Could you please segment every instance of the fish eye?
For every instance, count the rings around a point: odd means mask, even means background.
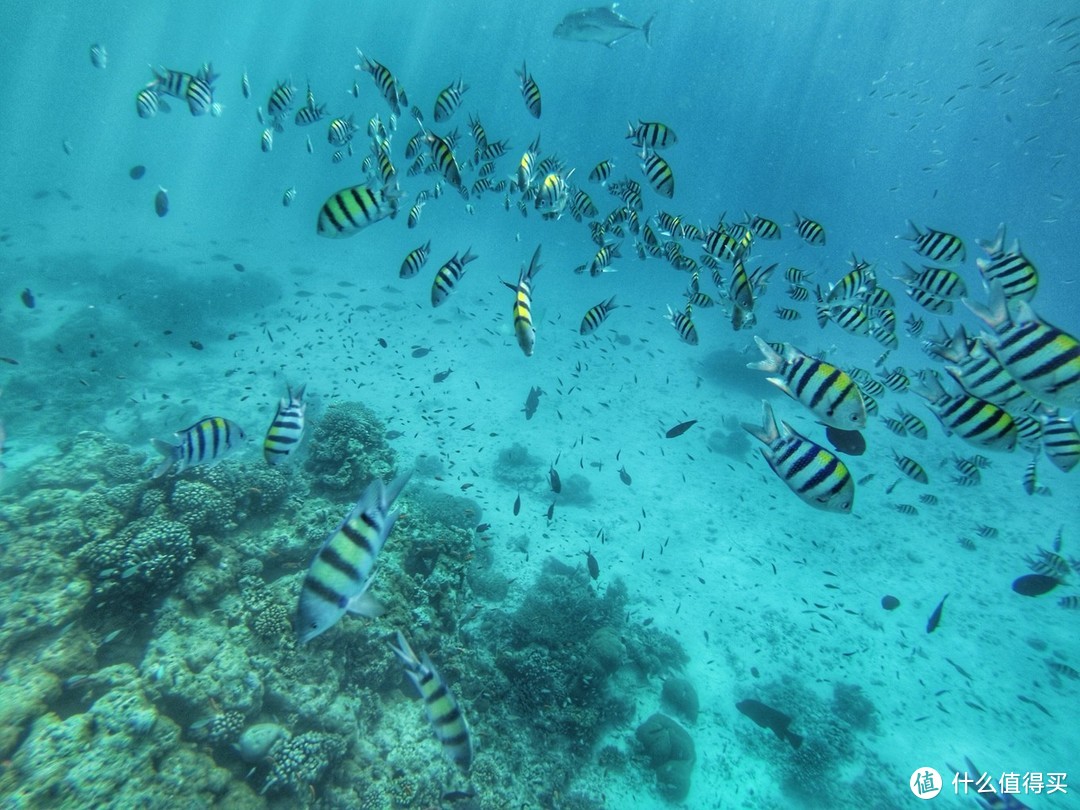
[[[852,414],[850,417],[851,421],[855,422],[859,422],[859,418],[858,414]]]

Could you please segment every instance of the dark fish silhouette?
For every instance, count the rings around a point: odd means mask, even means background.
[[[524,410],[525,416],[527,420],[531,419],[538,407],[540,394],[544,393],[539,387],[533,386],[530,390],[525,403]]]
[[[556,494],[561,493],[561,479],[554,467],[549,469],[549,480],[552,491]]]
[[[946,594],[938,604],[932,613],[927,623],[926,632],[929,633],[933,632],[937,627],[940,622],[942,613],[943,606],[949,594]]]
[[[520,494],[518,494],[514,502],[513,507],[513,513],[516,517],[519,514],[521,506],[521,501]]]
[[[697,419],[691,420],[680,423],[666,431],[666,438],[673,438],[681,435],[687,431],[692,426],[697,423]]]
[[[447,370],[437,372],[433,377],[433,383],[439,383],[445,381],[452,372],[452,368],[445,369]]]
[[[831,426],[826,426],[826,437],[835,450],[850,455],[862,455],[866,449],[866,442],[861,432],[844,430]]]
[[[162,217],[166,216],[169,210],[169,200],[167,190],[160,186],[156,194],[154,202],[155,211],[158,217]]]
[[[29,288],[25,288],[20,295],[21,300],[24,306],[31,309],[35,308],[36,304],[35,298],[32,292]]]
[[[787,740],[796,749],[800,747],[803,741],[803,737],[792,732],[788,728],[793,719],[787,715],[756,700],[743,700],[736,704],[737,709],[761,727],[770,729],[782,740]]]
[[[887,595],[881,598],[881,604],[883,608],[890,611],[896,609],[900,604],[899,599],[891,595]]]
[[[130,178],[134,180],[139,180],[145,175],[146,169],[142,164],[133,166],[129,171]]]
[[[626,485],[628,486],[632,484],[632,478],[623,466],[619,471],[620,480]]]
[[[1055,577],[1041,574],[1029,574],[1020,577],[1013,581],[1012,588],[1016,593],[1027,596],[1038,596],[1048,593],[1059,585],[1061,581]]]
[[[592,555],[591,550],[585,552],[587,559],[587,567],[590,577],[594,580],[598,579],[599,573],[599,566],[596,558]]]

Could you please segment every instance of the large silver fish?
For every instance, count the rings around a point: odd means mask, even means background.
[[[558,38],[575,41],[596,42],[609,47],[636,31],[642,31],[647,45],[651,46],[651,25],[656,15],[651,15],[644,25],[639,26],[615,11],[618,4],[614,3],[609,7],[595,7],[578,10],[567,15],[554,29],[553,35]]]

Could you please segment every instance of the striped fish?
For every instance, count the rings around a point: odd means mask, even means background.
[[[775,313],[778,318],[783,321],[792,321],[800,319],[802,317],[800,312],[794,309],[785,307],[778,307],[775,308]]]
[[[917,338],[921,333],[924,327],[924,320],[911,313],[905,321],[905,331],[907,335],[913,338]]]
[[[364,228],[386,217],[394,218],[398,211],[398,201],[403,194],[398,190],[385,187],[377,189],[365,184],[342,189],[329,197],[321,207],[318,217],[316,230],[319,235],[330,238],[342,238],[354,235]]]
[[[1035,493],[1038,488],[1037,475],[1037,464],[1038,456],[1036,455],[1031,460],[1025,468],[1022,478],[1022,486],[1026,494],[1031,495]]]
[[[871,321],[864,308],[859,306],[843,305],[845,306],[833,306],[828,309],[828,317],[844,330],[852,334],[864,336],[868,335],[870,331]]]
[[[397,645],[391,643],[391,647],[405,666],[406,673],[417,688],[424,702],[425,712],[447,757],[465,772],[470,769],[473,753],[470,731],[459,705],[425,652],[418,658],[402,633],[398,631],[396,635]]]
[[[600,162],[593,168],[589,175],[589,180],[593,182],[598,182],[605,185],[614,168],[614,162],[609,159]]]
[[[756,237],[766,240],[775,240],[781,238],[781,230],[779,224],[771,220],[758,215],[751,215],[744,211],[747,227],[753,232]]]
[[[430,148],[431,157],[436,167],[447,181],[456,188],[462,189],[462,180],[459,165],[449,141],[433,133],[429,132],[424,136]]]
[[[263,447],[264,457],[268,464],[275,465],[283,463],[297,447],[302,438],[304,430],[306,404],[303,401],[305,386],[301,385],[295,392],[291,388],[287,388],[287,397],[279,400],[276,413],[264,439]]]
[[[575,191],[573,198],[570,203],[570,211],[573,218],[579,222],[587,218],[591,219],[597,216],[599,212],[596,206],[588,194],[582,188]]]
[[[885,386],[889,389],[895,392],[900,393],[906,392],[910,385],[910,380],[901,367],[891,370],[883,369],[879,377]]]
[[[316,104],[309,104],[298,110],[294,117],[294,123],[298,126],[307,126],[322,120],[326,115],[326,104],[314,105]]]
[[[194,116],[200,116],[213,111],[215,115],[219,114],[220,108],[218,108],[218,112],[214,112],[212,80],[216,76],[210,71],[209,66],[205,66],[206,73],[191,77],[184,94],[189,106],[189,112]]]
[[[894,449],[893,453],[894,461],[899,470],[907,477],[919,483],[928,484],[929,482],[928,476],[925,470],[920,464],[909,457],[898,454]]]
[[[434,108],[434,121],[441,122],[448,120],[454,113],[460,105],[463,94],[469,89],[460,78],[439,92],[436,98]]]
[[[1073,420],[1060,417],[1051,417],[1046,419],[1042,432],[1042,446],[1051,463],[1063,472],[1070,472],[1080,460],[1080,435]]]
[[[430,239],[425,244],[414,249],[409,252],[403,261],[399,273],[399,277],[404,279],[415,277],[427,262],[430,252]]]
[[[409,210],[407,218],[407,227],[411,229],[415,228],[419,221],[426,200],[419,200]]]
[[[589,271],[590,275],[595,277],[605,272],[615,272],[609,268],[612,258],[622,258],[620,252],[620,244],[604,244],[596,253],[589,267]]]
[[[855,382],[848,374],[836,367],[807,355],[790,344],[785,344],[782,356],[758,336],[753,339],[765,358],[759,362],[747,364],[748,368],[777,374],[767,380],[809,409],[825,425],[845,430],[860,430],[865,428],[867,415],[861,392]]]
[[[698,345],[699,339],[696,328],[688,313],[673,311],[669,304],[668,309],[668,314],[664,317],[670,321],[682,340],[691,345]]]
[[[382,613],[381,607],[367,592],[376,560],[399,514],[390,508],[412,473],[408,472],[397,477],[388,486],[378,479],[372,481],[356,504],[339,526],[330,533],[311,563],[301,589],[297,613],[296,630],[299,644],[305,644],[335,625],[347,612],[372,617]]]
[[[670,199],[674,194],[675,185],[673,171],[669,163],[654,151],[643,150],[641,157],[643,161],[641,167],[651,187],[659,194]]]
[[[782,423],[779,430],[771,407],[767,401],[763,403],[763,426],[743,423],[744,429],[768,446],[761,453],[776,474],[802,501],[815,508],[847,514],[851,512],[855,491],[855,483],[847,468],[836,455],[797,433],[786,423]]]
[[[798,234],[809,244],[815,246],[822,246],[826,244],[826,238],[824,229],[820,224],[812,220],[801,217],[797,212],[795,212],[796,224],[795,226]]]
[[[923,266],[921,271],[913,269],[909,264],[903,263],[904,273],[896,278],[909,287],[920,289],[937,298],[948,300],[956,300],[967,294],[966,284],[957,273],[949,269],[927,266]]]
[[[632,141],[635,147],[648,147],[652,149],[660,149],[675,145],[677,141],[676,133],[668,126],[659,122],[645,122],[640,120],[636,126],[628,121],[628,133],[626,137]]]
[[[437,307],[444,303],[464,274],[466,265],[477,258],[468,248],[460,259],[457,253],[438,270],[434,279],[431,292],[431,302],[433,307]]]
[[[159,95],[152,85],[139,90],[136,96],[136,107],[137,115],[141,118],[151,118],[155,116],[159,110],[167,113],[172,110],[169,106]]]
[[[277,84],[269,96],[266,107],[268,116],[272,119],[279,119],[284,116],[292,106],[295,96],[296,89],[291,83],[291,81],[284,81]]]
[[[163,475],[176,465],[176,475],[191,467],[201,465],[212,466],[222,459],[228,452],[240,446],[245,438],[244,432],[238,425],[222,417],[207,417],[174,434],[180,441],[176,445],[157,439],[153,439],[153,446],[165,457],[153,473],[152,477],[157,478]]]
[[[524,61],[521,71],[515,71],[521,80],[520,89],[527,109],[533,117],[539,119],[541,115],[542,104],[540,88],[534,79],[528,72]]]
[[[542,246],[538,246],[528,267],[522,267],[516,285],[508,282],[501,282],[507,287],[515,292],[515,300],[513,310],[514,331],[519,345],[527,358],[531,357],[534,349],[536,332],[531,315],[531,288],[534,277],[542,269],[539,260]]]
[[[928,431],[924,422],[917,416],[908,411],[901,406],[897,406],[897,411],[904,429],[913,436],[920,439],[924,439],[928,438]]]
[[[408,100],[405,91],[389,69],[380,63],[365,56],[358,48],[356,53],[361,63],[354,66],[356,70],[361,70],[370,73],[376,85],[396,116],[401,116],[401,106],[408,106]]]
[[[955,396],[948,394],[935,373],[924,371],[919,376],[918,382],[912,384],[911,391],[928,400],[933,410],[947,433],[954,433],[967,442],[986,449],[1012,451],[1017,444],[1018,432],[1013,418],[1004,410],[990,402],[965,394]]]
[[[905,436],[907,433],[907,429],[901,420],[886,416],[883,416],[881,420],[886,428],[895,435],[900,436]]]
[[[581,335],[588,335],[595,331],[604,321],[612,309],[617,308],[614,295],[607,300],[591,307],[583,317],[579,331]]]
[[[994,242],[977,242],[989,255],[989,259],[977,259],[976,263],[987,287],[998,281],[1001,285],[1006,298],[1011,301],[1015,299],[1029,301],[1033,298],[1037,290],[1039,279],[1037,269],[1023,253],[1018,240],[1014,240],[1012,247],[1006,253],[1004,249],[1005,235],[1005,226],[1002,222]]]
[[[328,141],[331,145],[338,146],[346,146],[352,139],[357,129],[354,123],[354,116],[351,115],[347,118],[335,118],[328,124]]]
[[[938,297],[920,288],[914,287],[907,287],[904,292],[914,301],[927,310],[936,314],[951,314],[953,311],[953,301]]]
[[[731,278],[729,284],[728,297],[736,306],[749,311],[754,308],[754,290],[742,260],[737,260],[734,264]]]
[[[1015,318],[1009,311],[1001,282],[994,282],[990,287],[990,300],[987,306],[964,299],[969,309],[996,332],[997,340],[987,339],[987,347],[1019,385],[1036,398],[1051,405],[1073,408],[1080,406],[1080,342],[1073,336],[1039,319],[1025,300],[1017,301]]]
[[[151,68],[154,79],[148,86],[159,95],[171,96],[180,99],[186,99],[189,84],[194,77],[185,72],[160,67],[156,69]]]
[[[952,234],[932,229],[921,230],[909,220],[907,224],[911,233],[904,238],[914,243],[913,247],[916,252],[930,260],[948,263],[955,261],[963,262],[966,258],[966,249],[961,238]]]
[[[1043,425],[1037,418],[1029,414],[1019,414],[1013,418],[1017,429],[1018,446],[1036,453],[1041,446]]]

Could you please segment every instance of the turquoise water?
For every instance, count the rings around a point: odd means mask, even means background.
[[[1080,654],[1076,641],[1077,473],[1059,470],[1039,446],[987,452],[944,432],[924,400],[910,391],[877,394],[863,455],[841,455],[857,487],[851,515],[810,508],[780,482],[741,423],[760,423],[763,398],[797,431],[829,448],[816,416],[745,366],[760,359],[754,334],[877,376],[882,344],[815,321],[813,300],[791,300],[784,271],[797,266],[826,289],[863,258],[895,300],[897,345],[884,367],[943,370],[921,345],[940,329],[988,330],[961,302],[938,316],[904,295],[903,263],[920,266],[905,220],[962,237],[967,258],[951,264],[976,302],[989,300],[976,262],[1002,222],[1040,273],[1032,310],[1070,335],[1080,332],[1075,273],[1080,20],[1069,3],[1043,3],[1019,16],[1012,5],[762,3],[621,4],[617,11],[650,28],[608,47],[551,36],[570,6],[469,3],[353,4],[38,4],[10,2],[1,10],[0,177],[0,421],[1,425],[0,798],[4,807],[904,807],[914,803],[911,774],[935,767],[946,784],[937,804],[975,806],[954,792],[954,768],[1030,777],[1017,798],[1034,807],[1074,807],[1074,788],[1035,796],[1030,775],[1077,774],[1075,712]],[[459,132],[454,148],[467,187],[481,178],[467,121],[478,116],[492,141],[509,141],[489,179],[506,182],[533,140],[605,217],[623,203],[587,176],[602,159],[642,186],[642,226],[662,210],[704,230],[757,213],[781,225],[781,240],[755,239],[745,269],[777,264],[748,329],[732,329],[728,261],[718,289],[697,238],[676,238],[716,307],[692,307],[699,345],[685,344],[663,316],[683,309],[693,273],[660,255],[638,258],[639,233],[607,231],[623,254],[601,275],[573,272],[597,253],[587,221],[547,220],[513,187],[461,195],[436,173],[407,174],[415,104],[433,133]],[[369,592],[385,607],[378,618],[349,616],[303,647],[295,643],[297,599],[311,559],[371,482],[413,469]],[[389,68],[409,95],[389,142],[402,210],[345,240],[315,234],[320,206],[338,190],[367,182],[368,119],[392,114],[369,74],[356,71],[357,48]],[[474,755],[467,771],[446,757],[390,643],[398,630],[431,659],[467,718]],[[161,457],[152,445],[210,415],[230,419],[248,438],[219,461],[151,479]],[[150,119],[137,117],[134,96],[153,78],[148,64],[195,74],[210,61],[221,115],[192,116],[181,99]],[[260,446],[279,399],[305,384],[305,439],[283,465],[267,466]],[[676,179],[672,200],[650,189],[625,122],[663,121],[679,140],[661,151]],[[334,164],[326,124],[294,125],[308,85],[331,116],[355,115],[354,153]],[[512,284],[540,244],[542,269],[531,284],[535,352],[527,358],[515,340]],[[259,148],[270,91],[290,80],[297,98],[269,153]],[[439,309],[429,303],[436,269],[468,248],[478,256]],[[1059,584],[1039,597],[1009,587],[1044,550]],[[435,95],[460,77],[469,87],[450,122],[433,122]],[[515,74],[524,61],[543,93],[541,118],[528,114]],[[791,718],[776,734],[735,707],[755,699]],[[615,295],[618,306],[590,337],[578,334],[585,311]],[[899,406],[926,422],[927,440],[887,430]],[[954,456],[989,458],[975,486],[958,485]],[[413,279],[397,275],[407,252],[430,240],[431,258]],[[823,225],[827,244],[810,246],[795,231],[794,211]],[[916,459],[930,483],[903,478],[892,453]],[[405,218],[423,190],[431,193],[413,230]],[[532,388],[544,391],[531,419],[522,412]],[[90,64],[93,43],[108,51],[104,69]],[[917,338],[904,331],[911,314],[926,322]],[[158,189],[168,191],[168,214],[154,212]],[[1037,481],[1022,483],[1034,455]],[[926,626],[947,593],[935,630]]]

